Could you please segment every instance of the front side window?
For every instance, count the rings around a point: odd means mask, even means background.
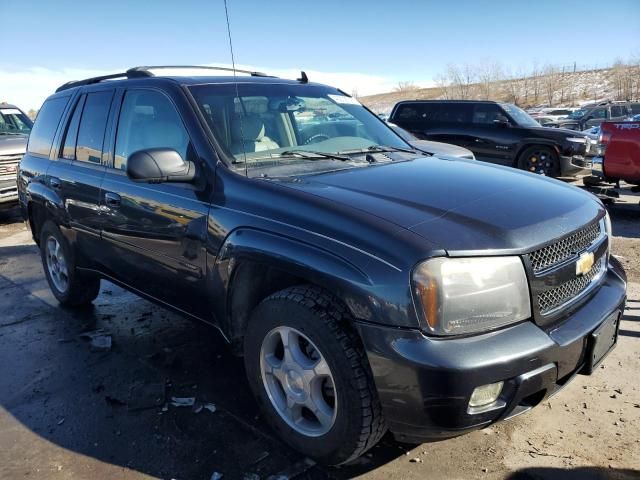
[[[593,110],[590,115],[591,118],[596,119],[606,119],[606,109],[604,108],[600,108]]]
[[[46,100],[39,112],[30,135],[27,149],[29,153],[45,156],[49,156],[54,137],[63,112],[69,100],[69,96],[63,96]]]
[[[377,117],[366,109],[356,100],[328,87],[304,84],[283,84],[243,83],[238,85],[232,84],[202,85],[189,87],[201,111],[220,146],[239,168],[298,163],[301,169],[310,168],[312,162],[317,167],[320,162],[314,161],[335,162],[344,161],[346,156],[372,148],[411,148]],[[366,164],[366,161],[349,157],[349,161],[342,164],[351,166],[358,162]],[[336,163],[327,168],[340,168]],[[339,154],[342,159],[330,158]]]
[[[76,160],[93,163],[100,164],[108,115],[113,95],[113,91],[101,91],[90,93],[87,95],[79,124],[76,149]]]
[[[497,122],[508,122],[508,119],[500,108],[495,104],[477,104],[474,108],[473,118],[472,122],[476,124],[494,125]]]
[[[151,90],[128,90],[125,95],[121,109],[116,137],[114,168],[122,170],[126,169],[127,158],[133,153],[140,150],[152,148],[169,148],[175,150],[186,160],[188,156],[189,138],[187,132],[179,115],[171,101],[162,93]]]
[[[531,127],[540,127],[539,123],[523,110],[520,108],[512,104],[506,104],[501,104],[501,105],[505,112],[515,121],[518,126],[526,128]]]

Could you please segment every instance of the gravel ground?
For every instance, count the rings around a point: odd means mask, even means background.
[[[58,308],[44,281],[38,254],[16,212],[1,214],[0,223],[0,339],[0,479],[41,478],[51,479],[116,478],[128,479],[151,478],[208,479],[217,471],[226,478],[295,478],[440,479],[640,479],[640,347],[640,209],[638,196],[628,196],[611,209],[614,232],[613,252],[623,261],[629,277],[628,306],[621,323],[619,345],[591,377],[578,376],[562,393],[525,415],[455,439],[413,446],[396,443],[388,436],[356,464],[336,470],[315,467],[275,439],[260,418],[243,378],[242,362],[231,356],[214,330],[179,318],[104,281],[94,308],[76,313]],[[110,334],[114,345],[110,351],[97,351],[80,333],[100,329]],[[196,397],[196,408],[166,406],[163,398]],[[217,405],[214,413],[197,407],[210,403]]]

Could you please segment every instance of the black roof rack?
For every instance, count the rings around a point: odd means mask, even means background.
[[[217,67],[190,65],[163,65],[161,66],[141,66],[130,68],[125,72],[101,76],[93,77],[87,79],[76,81],[71,81],[64,84],[56,89],[56,93],[70,88],[99,83],[106,80],[119,79],[126,79],[152,77],[155,75],[149,70],[168,69],[201,69],[232,72],[237,72],[259,77],[271,77],[263,72],[251,71],[222,67]]]

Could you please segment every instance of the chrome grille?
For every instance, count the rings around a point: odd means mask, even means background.
[[[574,233],[555,243],[532,252],[529,256],[533,270],[536,273],[546,268],[560,263],[585,249],[599,237],[601,232],[600,222],[596,222]]]
[[[587,274],[572,279],[554,288],[544,291],[538,295],[538,302],[540,313],[544,315],[554,309],[567,303],[587,289],[594,280],[600,276],[604,268],[605,257],[601,257]]]
[[[0,155],[0,176],[4,177],[4,176],[8,175],[15,176],[16,174],[18,165],[22,157],[22,153],[17,155]]]

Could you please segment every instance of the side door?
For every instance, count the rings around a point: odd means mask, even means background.
[[[517,147],[520,134],[518,125],[512,122],[498,105],[493,103],[477,103],[472,106],[473,110],[471,120],[468,128],[470,139],[467,148],[473,151],[478,160],[506,165],[512,165],[514,152]]]
[[[473,107],[473,103],[463,102],[444,102],[429,104],[430,108],[425,127],[424,139],[461,146],[472,150],[473,136],[469,128],[471,122]]]
[[[622,121],[626,119],[628,115],[627,112],[627,108],[626,104],[622,104],[618,105],[612,105],[610,108],[610,121]]]
[[[211,189],[206,187],[207,177],[200,168],[197,181],[193,183],[146,183],[133,181],[126,174],[127,159],[133,152],[151,148],[173,148],[186,160],[199,161],[199,156],[172,98],[162,91],[144,88],[130,88],[122,93],[113,143],[114,149],[105,174],[100,195],[100,205],[103,218],[102,230],[104,269],[116,279],[135,289],[177,308],[200,317],[205,316],[205,240]]]
[[[602,122],[607,120],[609,117],[608,107],[597,107],[587,114],[587,118],[585,120],[583,124],[582,129],[587,129],[595,126],[599,126]]]
[[[77,265],[84,267],[94,267],[95,252],[100,249],[100,230],[101,218],[99,205],[100,195],[100,186],[105,170],[102,161],[104,142],[109,123],[109,118],[113,113],[111,108],[114,95],[114,89],[103,89],[96,91],[90,91],[77,96],[65,126],[56,158],[48,171],[48,181],[51,188],[57,192],[64,207],[66,217],[65,222],[71,233],[65,232],[67,238],[74,245]]]

